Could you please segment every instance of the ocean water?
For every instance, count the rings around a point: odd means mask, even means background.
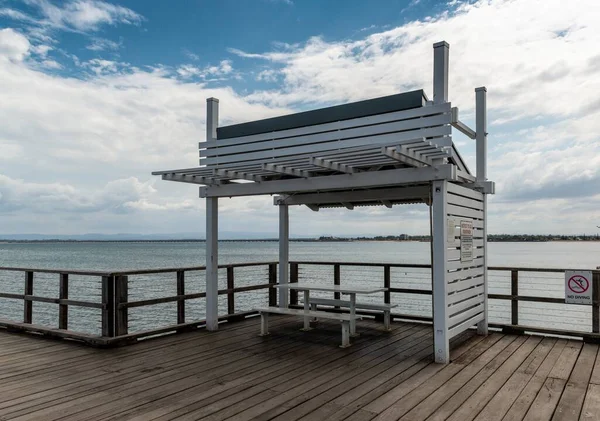
[[[42,269],[73,269],[110,271],[201,266],[205,263],[205,243],[0,243],[0,266]],[[351,262],[428,264],[430,260],[430,244],[423,242],[369,242],[291,242],[290,247],[290,260],[318,262]],[[490,266],[549,268],[595,269],[600,263],[600,242],[547,242],[543,243],[488,243],[488,262]],[[530,303],[519,303],[520,324],[591,331],[591,306]],[[278,259],[278,244],[274,242],[224,242],[219,245],[220,263],[269,262]],[[129,277],[129,301],[176,295],[175,273],[136,275]],[[129,327],[130,333],[176,323],[175,302],[130,309]],[[553,297],[564,297],[564,276],[560,273],[520,272],[520,294]],[[431,275],[428,269],[406,268],[392,268],[392,287],[431,289]],[[347,285],[357,284],[383,286],[383,268],[341,267],[341,283]],[[71,275],[69,298],[100,303],[100,278]],[[100,311],[94,309],[69,307],[69,329],[96,334],[100,328]],[[431,316],[431,298],[423,295],[392,294],[392,303],[398,304],[397,313]],[[333,267],[322,265],[300,265],[300,279],[304,283],[333,283]],[[235,287],[267,282],[267,266],[235,268]],[[261,290],[235,294],[235,311],[243,311],[267,303],[267,291]],[[58,297],[58,274],[35,274],[34,294],[50,297]],[[34,322],[57,327],[58,305],[34,302]],[[22,294],[24,285],[22,272],[0,271],[0,292]],[[510,293],[510,272],[489,271],[489,289],[491,293]],[[19,300],[0,299],[0,318],[22,321],[23,305]],[[490,300],[490,321],[510,323],[510,307],[507,301]],[[204,292],[204,272],[186,272],[186,293]],[[186,307],[186,317],[188,321],[204,318],[204,299],[188,300]],[[227,313],[226,296],[219,296],[219,314]],[[224,269],[219,273],[220,288],[226,288],[226,273]],[[361,299],[381,302],[384,297],[380,294]]]

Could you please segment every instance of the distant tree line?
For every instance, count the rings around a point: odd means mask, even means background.
[[[583,234],[581,235],[565,235],[547,234],[543,235],[531,234],[491,234],[487,236],[489,242],[537,242],[560,241],[600,241],[600,234],[590,235]],[[364,236],[356,237],[346,237],[324,236],[319,237],[317,241],[407,241],[430,241],[430,235],[413,235],[401,234],[399,235],[377,236],[368,237]]]

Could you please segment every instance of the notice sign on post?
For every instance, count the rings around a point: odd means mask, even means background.
[[[460,250],[461,262],[469,262],[473,261],[473,224],[472,220],[460,220]]]
[[[565,271],[565,302],[571,304],[592,304],[592,271]]]

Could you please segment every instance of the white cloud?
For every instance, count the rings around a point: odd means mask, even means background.
[[[23,61],[28,54],[29,54],[31,45],[26,37],[11,28],[6,28],[4,29],[0,29],[0,59],[2,58],[15,61]]]
[[[567,9],[560,0],[487,0],[470,3],[456,3],[452,12],[375,33],[365,32],[360,40],[330,41],[316,36],[299,45],[274,44],[270,51],[248,52],[228,49],[247,64],[257,64],[248,74],[265,81],[279,83],[243,96],[229,87],[210,88],[210,80],[237,77],[240,67],[226,60],[214,65],[195,63],[173,68],[158,65],[138,68],[122,62],[99,59],[79,63],[86,77],[63,77],[40,67],[50,50],[38,46],[57,46],[7,28],[0,32],[0,113],[3,117],[0,133],[1,160],[5,186],[0,203],[21,203],[21,212],[0,219],[0,232],[25,230],[41,209],[23,198],[13,201],[16,189],[40,194],[46,189],[89,216],[72,225],[84,231],[133,226],[141,232],[202,230],[202,202],[197,197],[197,187],[157,181],[146,188],[152,170],[195,166],[198,162],[197,142],[203,140],[205,97],[220,97],[221,125],[268,117],[286,112],[423,88],[431,95],[432,43],[445,38],[450,44],[450,100],[461,109],[461,119],[472,125],[475,86],[488,85],[490,178],[498,182],[497,195],[490,199],[490,232],[585,232],[593,220],[600,221],[600,102],[595,95],[600,89],[600,57],[596,47],[600,39],[600,4],[591,0],[581,0]],[[315,234],[427,232],[426,210],[414,206],[391,209],[328,210],[316,214],[304,209],[294,210],[293,229]],[[221,200],[222,230],[247,230],[244,224],[252,214],[253,230],[275,229],[277,215],[270,198]],[[59,222],[76,215],[60,208],[50,217],[58,230],[67,230]],[[473,169],[474,142],[458,139],[463,154]],[[86,21],[88,29],[121,22],[99,18]],[[109,188],[121,192],[113,203],[101,195]],[[45,198],[41,203],[59,207],[55,199]],[[107,184],[124,178],[123,186]]]
[[[114,51],[119,50],[122,46],[122,40],[117,42],[102,38],[93,38],[90,44],[86,45],[86,49],[93,51]]]
[[[37,7],[44,17],[43,24],[47,24],[53,27],[64,29],[73,29],[81,31],[95,31],[102,25],[130,24],[139,25],[145,19],[140,15],[131,9],[100,0],[71,0],[57,5],[47,0],[25,0],[31,5]]]

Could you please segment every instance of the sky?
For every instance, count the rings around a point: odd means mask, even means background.
[[[487,0],[483,1],[383,0],[368,2],[361,0],[240,0],[168,2],[133,0],[108,2],[97,0],[0,0],[0,234],[169,233],[205,233],[205,208],[196,186],[163,181],[151,171],[198,166],[198,142],[204,140],[206,97],[220,99],[220,125],[225,125],[419,89],[432,96],[433,43],[444,40],[450,44],[450,101],[460,109],[461,120],[474,127],[474,88],[484,85],[488,90],[488,178],[496,182],[496,195],[490,197],[488,231],[493,234],[516,233],[598,234],[600,213],[600,1],[574,0],[566,8],[563,0]],[[290,209],[291,235],[370,235],[425,234],[430,232],[426,205],[405,206],[311,211],[304,206]],[[278,213],[270,196],[220,200],[220,231],[234,233],[276,234]],[[453,139],[471,169],[475,170],[475,142],[457,134]]]

